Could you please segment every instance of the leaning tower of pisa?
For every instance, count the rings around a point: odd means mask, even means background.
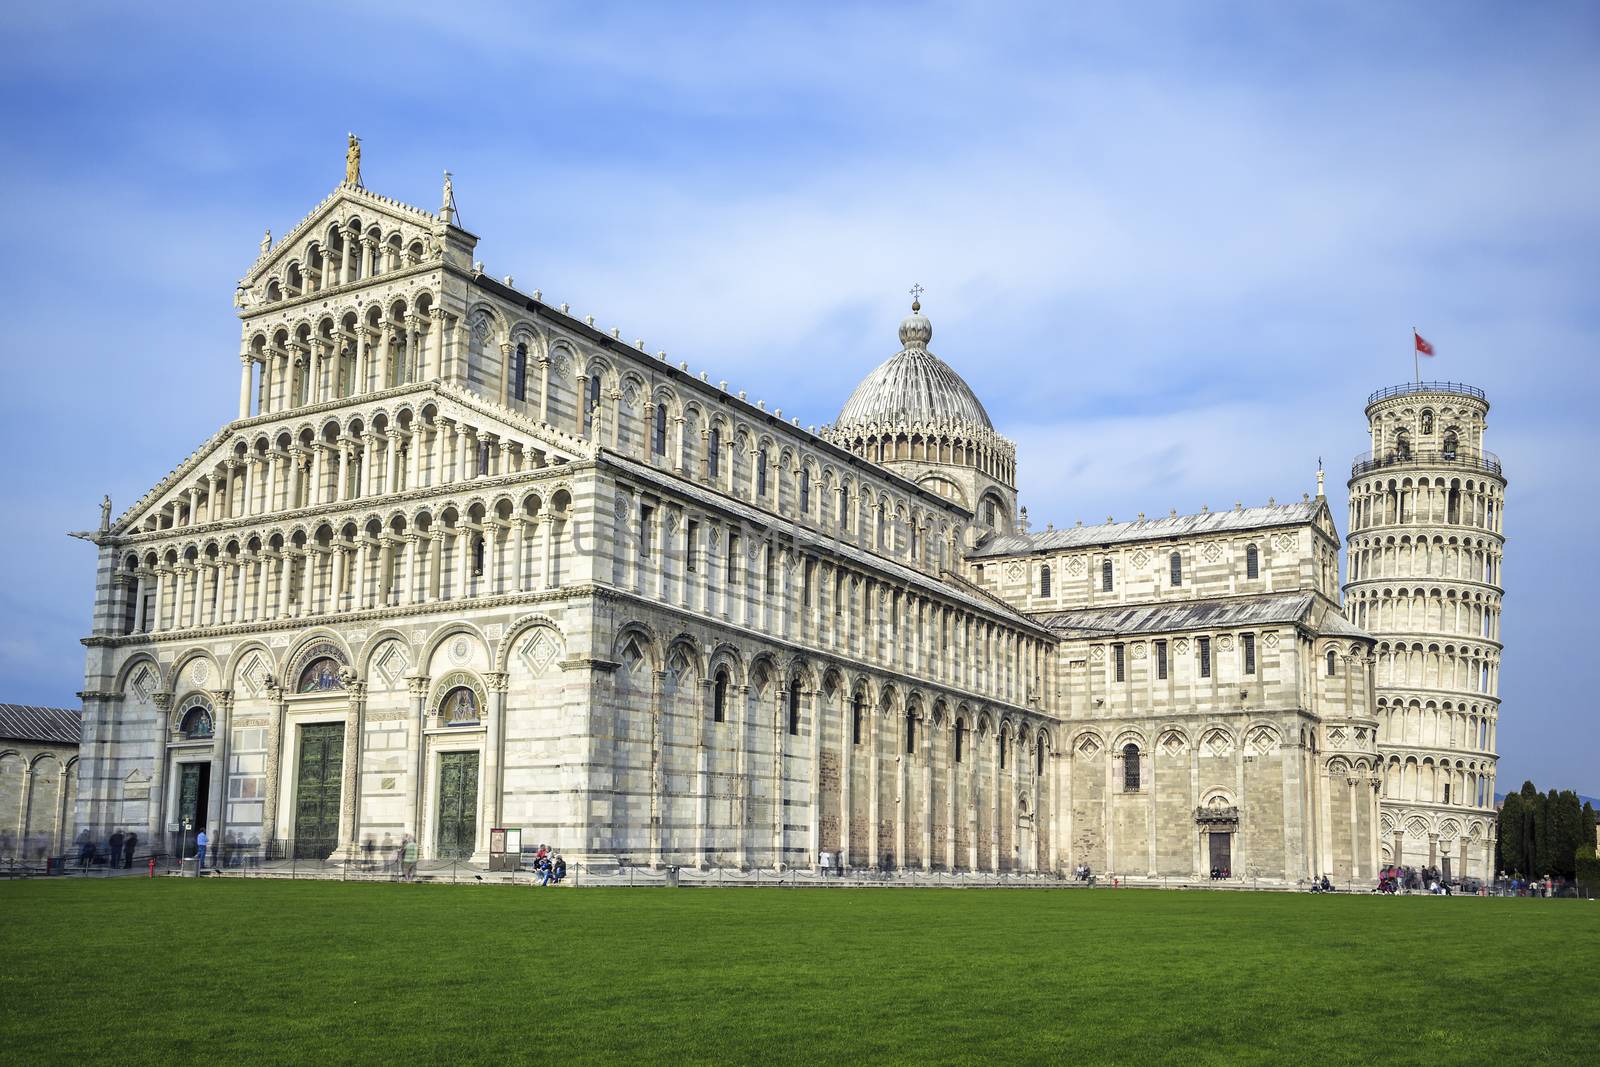
[[[1386,766],[1380,808],[1385,861],[1439,869],[1449,877],[1488,878],[1494,874],[1494,809],[1505,478],[1498,457],[1483,448],[1488,402],[1482,390],[1454,382],[1414,382],[1373,392],[1366,406],[1372,449],[1354,461],[1350,477],[1346,609],[1351,620],[1378,638],[1375,679],[1380,751]]]

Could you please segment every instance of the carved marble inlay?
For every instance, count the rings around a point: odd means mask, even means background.
[[[543,628],[538,628],[521,645],[519,654],[530,673],[536,677],[544,674],[559,655],[560,649],[548,630]]]

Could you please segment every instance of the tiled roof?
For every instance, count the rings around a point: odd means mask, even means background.
[[[80,742],[82,718],[80,709],[53,708],[0,703],[0,739],[76,745]]]
[[[1314,521],[1322,505],[1318,499],[1302,502],[1127,522],[1073,527],[1038,532],[994,536],[968,554],[969,558],[1007,556],[1116,543],[1165,540],[1199,534],[1215,534],[1302,524]]]
[[[1303,623],[1326,635],[1368,637],[1330,608],[1314,625],[1308,615],[1317,601],[1313,593],[1297,591],[1246,597],[1080,609],[1049,616],[1042,621],[1063,638],[1084,638],[1142,633],[1157,633],[1290,623]]]
[[[986,591],[974,591],[965,583],[944,582],[892,559],[869,552],[838,538],[754,507],[734,498],[640,463],[608,449],[601,451],[602,461],[640,480],[668,486],[675,492],[711,510],[731,514],[756,527],[780,531],[796,543],[821,548],[868,571],[875,570],[892,579],[928,593],[945,597],[992,616],[1002,617],[1020,628],[1037,631],[1043,627],[1042,621],[1023,614]]]

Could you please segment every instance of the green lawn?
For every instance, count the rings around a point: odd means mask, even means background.
[[[0,883],[0,1057],[9,1063],[234,1060],[293,1062],[542,1062],[768,1061],[839,1065],[863,1060],[1118,1063],[1596,1062],[1600,902],[1097,890],[563,889],[219,880],[122,880]]]

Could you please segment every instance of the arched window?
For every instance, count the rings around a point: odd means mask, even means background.
[[[514,351],[511,372],[511,397],[519,401],[526,400],[526,365],[527,349],[525,343],[519,343]]]
[[[1434,428],[1434,413],[1430,410],[1423,410],[1421,418],[1421,432],[1425,435],[1432,435]]]
[[[964,720],[958,719],[955,724],[954,743],[954,762],[958,764],[963,762],[966,732],[966,725]]]
[[[793,736],[798,736],[800,729],[800,692],[799,679],[794,679],[790,684],[788,696],[788,708],[787,725],[788,733]]]
[[[1170,575],[1170,582],[1173,587],[1178,587],[1182,585],[1182,558],[1179,552],[1174,551],[1169,555]]]
[[[440,704],[440,717],[445,725],[476,724],[480,719],[480,706],[475,692],[470,686],[457,686],[446,693]]]
[[[339,689],[343,688],[339,678],[340,664],[330,657],[323,657],[314,660],[305,667],[297,681],[296,693],[308,693]]]
[[[652,447],[653,453],[658,456],[666,455],[667,429],[667,414],[665,406],[658,404],[655,408]]]
[[[808,468],[802,467],[799,478],[799,507],[802,515],[809,515],[810,509],[810,474]]]
[[[1402,430],[1397,434],[1396,441],[1396,450],[1397,456],[1401,459],[1409,459],[1411,454],[1410,437],[1406,431]]]
[[[713,480],[719,478],[720,468],[721,436],[720,428],[713,427],[709,433],[707,461],[708,465],[708,476]]]
[[[1101,571],[1102,585],[1102,591],[1109,592],[1113,590],[1113,565],[1110,559],[1103,560]]]
[[[768,482],[767,471],[768,464],[767,459],[767,451],[764,447],[758,450],[756,466],[756,494],[758,498],[764,500],[767,494],[767,486]]]
[[[1448,460],[1452,460],[1456,459],[1458,447],[1458,440],[1457,435],[1454,430],[1446,432],[1443,439],[1442,450],[1444,458]]]
[[[591,433],[595,432],[597,415],[601,400],[601,374],[597,371],[588,379],[586,391],[584,410],[581,414],[585,428]]]
[[[472,540],[473,562],[472,576],[482,576],[484,572],[485,558],[485,543],[482,535],[475,535]]]
[[[862,742],[864,707],[864,698],[858,693],[853,700],[852,711],[852,744],[859,746]]]
[[[1036,743],[1035,755],[1036,757],[1036,775],[1043,776],[1045,761],[1045,745],[1042,735]]]
[[[1039,596],[1048,598],[1051,594],[1051,572],[1050,568],[1047,564],[1041,566],[1040,570],[1039,585]]]
[[[1328,677],[1332,677],[1336,675],[1336,656],[1335,651],[1329,650],[1326,654],[1326,669]]]
[[[197,703],[185,712],[181,720],[180,731],[186,739],[194,740],[209,739],[213,737],[214,725],[210,709],[203,703]]]
[[[906,725],[905,750],[907,754],[914,754],[916,750],[916,728],[917,722],[915,713],[908,711],[905,718]]]
[[[850,528],[850,495],[848,487],[840,487],[839,492],[839,526],[842,531],[848,532]]]
[[[986,499],[984,513],[985,523],[992,528],[997,527],[997,509],[994,501]]]
[[[1256,545],[1252,544],[1246,548],[1246,570],[1248,579],[1259,579],[1259,552]]]
[[[728,676],[726,670],[719,670],[715,679],[713,697],[713,721],[720,723],[726,721],[727,692],[728,688]]]
[[[1140,753],[1136,744],[1129,742],[1123,748],[1123,784],[1125,792],[1134,792],[1140,790]]]

